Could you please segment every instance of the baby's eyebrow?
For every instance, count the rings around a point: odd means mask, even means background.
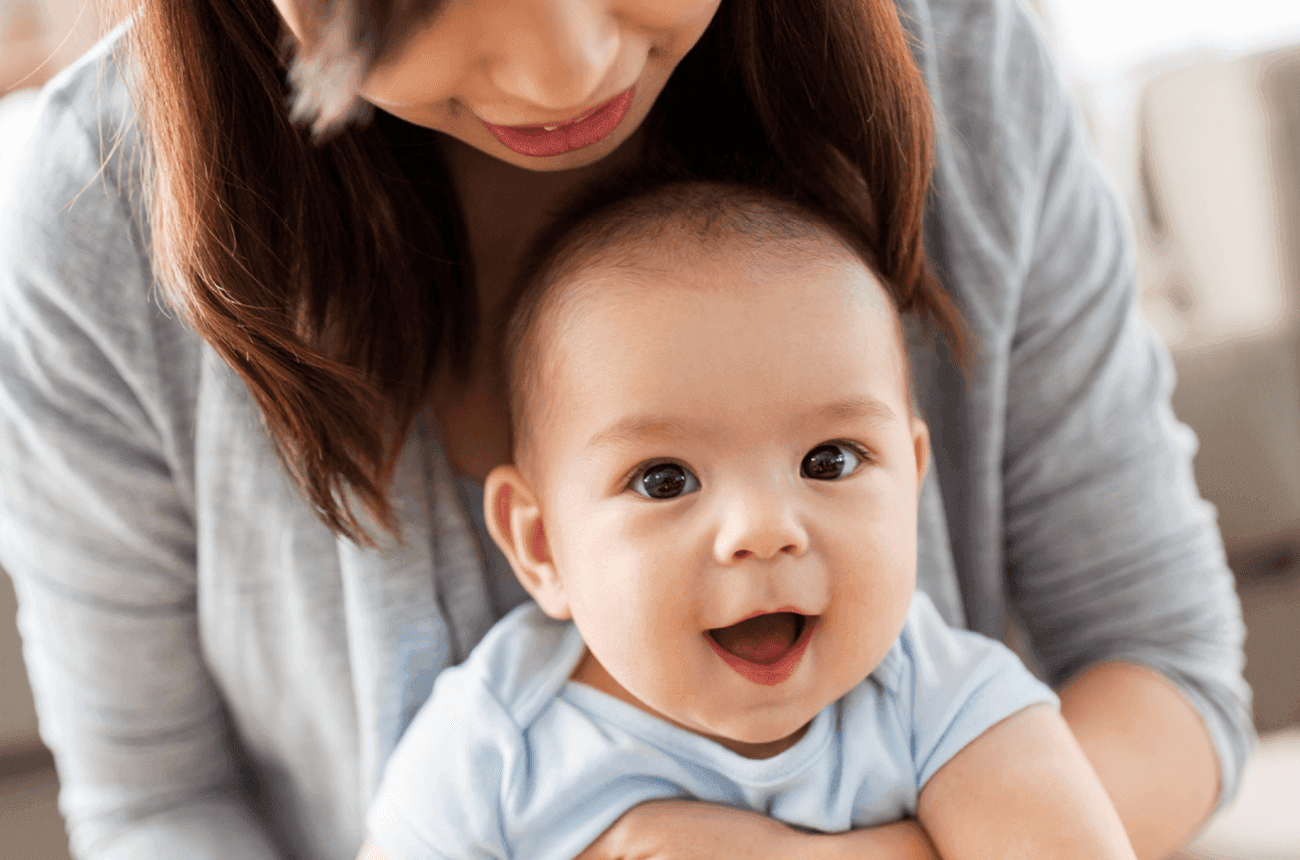
[[[615,447],[649,439],[669,439],[686,435],[706,433],[709,428],[702,422],[687,422],[636,416],[629,416],[600,431],[592,436],[586,446],[590,448]]]
[[[867,419],[879,421],[892,421],[898,419],[896,413],[883,401],[870,395],[862,395],[847,398],[810,409],[801,416],[800,420],[820,419],[834,421],[844,421],[860,419]]]

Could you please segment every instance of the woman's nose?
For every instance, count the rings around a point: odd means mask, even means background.
[[[502,16],[495,18],[494,33],[485,33],[488,57],[488,73],[491,83],[505,95],[547,110],[559,111],[589,107],[592,100],[602,94],[600,89],[619,54],[620,32],[618,21],[610,12],[608,0],[516,0],[505,5]]]
[[[724,511],[715,541],[715,558],[720,563],[726,564],[750,558],[769,559],[783,555],[800,556],[808,549],[808,534],[788,493],[777,490],[768,489],[760,492],[737,493],[725,501]]]

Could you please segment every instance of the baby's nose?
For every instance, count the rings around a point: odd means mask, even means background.
[[[739,496],[731,501],[719,529],[715,543],[715,556],[720,563],[732,563],[746,559],[771,559],[782,555],[801,556],[808,548],[808,534],[801,522],[795,507],[782,493],[766,493],[759,496],[755,494]]]
[[[732,554],[732,559],[739,560],[754,555],[758,554],[751,550],[742,548],[735,550]],[[793,554],[797,553],[797,549],[796,545],[792,543],[781,547],[780,552],[788,554]]]

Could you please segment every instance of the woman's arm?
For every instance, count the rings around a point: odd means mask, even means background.
[[[944,860],[978,860],[1001,857],[1029,857],[1053,860],[1072,858],[1131,860],[1134,856],[1121,823],[1102,786],[1056,709],[1039,705],[1020,712],[986,731],[945,764],[923,788],[918,805],[918,817]]]
[[[14,168],[14,184],[0,205],[0,562],[15,581],[25,656],[45,742],[55,754],[61,785],[60,800],[74,854],[81,858],[230,858],[273,860],[277,853],[242,796],[222,703],[201,656],[196,601],[195,540],[182,453],[189,439],[170,418],[185,414],[182,392],[169,387],[193,357],[174,336],[179,326],[153,301],[151,276],[129,208],[130,176],[101,160],[114,141],[113,116],[99,129],[96,106],[115,102],[113,63],[100,70],[93,62],[75,81],[63,80],[47,91],[32,140]]]
[[[1200,499],[1191,468],[1196,441],[1169,408],[1173,377],[1167,352],[1138,316],[1130,224],[1092,160],[1083,129],[1036,42],[1026,38],[1024,52],[1041,69],[1040,142],[1032,207],[1035,224],[1008,367],[1004,487],[1010,601],[1049,680],[1062,689],[1062,712],[1107,789],[1142,860],[1165,858],[1192,837],[1215,806],[1233,795],[1252,739],[1248,690],[1241,676],[1244,626],[1211,507]]]
[[[1090,668],[1061,691],[1061,711],[1117,809],[1138,858],[1142,860],[1160,860],[1188,842],[1213,809],[1219,793],[1219,763],[1204,722],[1180,692],[1167,680],[1146,668],[1124,663],[1105,663]]]
[[[1169,408],[1174,378],[1168,354],[1137,313],[1132,226],[1094,159],[1086,132],[1026,11],[1012,0],[928,0],[937,46],[926,57],[939,105],[942,145],[936,197],[952,203],[939,208],[949,263],[973,270],[953,272],[988,355],[978,372],[998,380],[996,395],[963,408],[991,411],[1001,448],[995,461],[969,465],[994,469],[1001,500],[1002,552],[1011,609],[1026,629],[1034,657],[1052,684],[1063,690],[1063,712],[1118,808],[1140,857],[1162,857],[1178,847],[1235,791],[1252,741],[1249,691],[1242,678],[1244,626],[1211,507],[1200,498],[1191,469],[1196,440]],[[969,532],[954,538],[956,544],[978,539]]]

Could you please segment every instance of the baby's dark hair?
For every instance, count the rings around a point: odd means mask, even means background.
[[[898,292],[881,275],[870,250],[835,219],[778,190],[739,184],[642,175],[626,175],[587,191],[563,210],[534,241],[516,282],[510,319],[505,330],[502,357],[507,386],[512,449],[515,461],[522,464],[532,446],[532,437],[543,402],[542,392],[554,389],[546,383],[555,377],[551,338],[558,328],[547,324],[574,293],[560,288],[589,267],[637,269],[647,264],[646,248],[662,237],[705,243],[738,237],[751,241],[753,254],[787,257],[792,250],[807,251],[817,245],[837,244],[871,271],[889,297],[894,311],[902,312]]]

